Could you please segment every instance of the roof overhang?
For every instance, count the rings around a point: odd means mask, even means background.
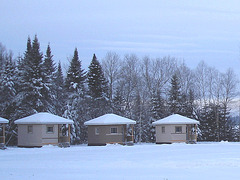
[[[127,118],[117,115],[113,114],[105,114],[105,115],[95,118],[84,123],[84,125],[90,126],[91,125],[121,125],[136,124],[136,121],[131,120]]]
[[[5,123],[3,124],[8,123],[9,123],[9,120],[8,120],[4,118],[0,117],[0,123],[2,124]]]
[[[40,112],[42,113],[37,113],[20,119],[15,121],[14,123],[17,124],[73,124],[73,120],[67,119],[59,116],[44,112]]]
[[[153,126],[162,125],[191,125],[200,124],[200,122],[196,120],[182,116],[177,114],[172,114],[174,115],[171,115],[165,118],[159,120],[152,123]]]

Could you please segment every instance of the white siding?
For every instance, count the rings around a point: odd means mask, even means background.
[[[18,146],[42,146],[42,125],[32,125],[33,127],[33,131],[32,133],[28,133],[28,126],[30,125],[18,125]]]
[[[156,128],[156,143],[167,143],[182,142],[186,142],[186,125],[157,125]],[[182,133],[175,133],[175,127],[178,126],[182,126]],[[165,133],[162,133],[162,126],[166,127],[165,128]]]
[[[47,126],[49,125],[42,125],[42,143],[43,145],[48,144],[57,144],[58,142],[58,125],[50,125],[48,126],[53,126],[53,133],[47,133]]]

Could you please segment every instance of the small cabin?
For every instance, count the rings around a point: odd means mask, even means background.
[[[134,140],[134,136],[133,132],[134,124],[136,124],[136,121],[131,120],[127,118],[118,115],[112,114],[106,114],[104,115],[99,117],[88,121],[84,123],[84,124],[88,126],[88,145],[91,146],[99,146],[108,144],[112,144],[116,143],[121,144],[133,145]]]
[[[41,147],[44,145],[58,145],[61,147],[66,147],[70,146],[70,125],[73,124],[73,121],[62,117],[45,112],[40,112],[42,113],[37,113],[20,119],[15,121],[16,122],[14,123],[18,125],[18,147]]]
[[[167,144],[179,142],[192,143],[196,143],[197,141],[197,126],[199,123],[199,121],[182,116],[177,114],[174,114],[159,120],[152,123],[153,126],[155,126],[156,134],[156,144]]]
[[[3,118],[0,117],[0,149],[5,149],[6,148],[5,145],[5,124],[9,123],[9,121],[7,119]]]

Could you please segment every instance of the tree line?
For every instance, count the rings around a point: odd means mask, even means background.
[[[49,44],[44,55],[41,51],[39,42],[36,35],[32,42],[29,36],[25,53],[14,60],[13,53],[7,51],[5,47],[0,44],[0,116],[10,121],[6,128],[6,141],[8,145],[16,145],[17,141],[17,129],[14,120],[39,112],[48,112],[74,120],[71,130],[71,144],[85,143],[87,140],[87,129],[83,122],[108,113],[114,113],[137,121],[134,131],[136,142],[155,142],[155,130],[151,123],[172,114],[177,113],[200,121],[199,132],[199,139],[205,141],[219,141],[223,140],[234,141],[239,141],[239,127],[234,120],[231,119],[230,110],[230,103],[236,97],[238,80],[232,69],[230,69],[223,73],[212,67],[210,67],[203,61],[199,63],[196,69],[190,69],[184,62],[180,61],[173,57],[151,58],[147,56],[140,59],[134,54],[126,54],[122,59],[116,52],[108,52],[101,62],[97,58],[95,53],[87,70],[82,69],[82,62],[79,57],[77,47],[75,49],[65,76],[63,74],[61,63],[56,64]]]

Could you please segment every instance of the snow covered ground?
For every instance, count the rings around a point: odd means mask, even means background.
[[[6,150],[0,150],[0,179],[5,180],[18,179],[16,180],[34,179],[49,180],[58,179],[56,180],[76,179],[80,180],[85,179],[119,179],[124,180],[145,179],[150,180],[154,179],[163,180],[202,180],[209,179],[211,180],[240,179],[240,143],[232,143],[223,142],[219,143],[182,144],[162,145],[148,144],[139,144],[132,146],[111,145],[100,147],[90,147],[85,145],[75,146],[68,148],[60,148],[52,146],[46,146],[42,148],[14,148],[10,147]]]

